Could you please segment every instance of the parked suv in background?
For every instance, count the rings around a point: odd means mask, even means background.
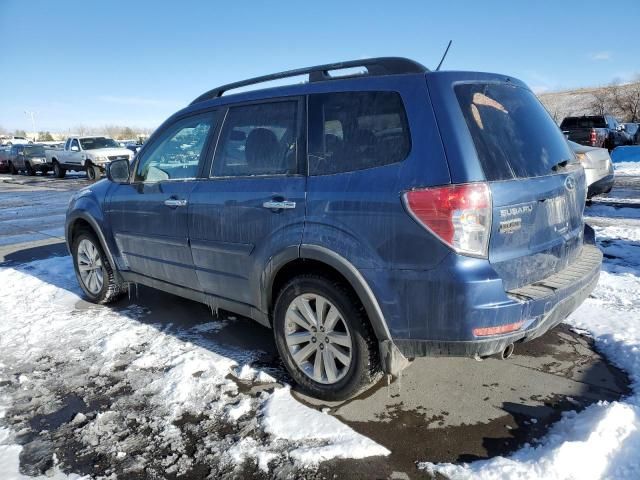
[[[32,144],[33,141],[21,136],[0,136],[0,145],[4,146],[21,145]]]
[[[29,144],[21,144],[11,146],[9,156],[9,169],[12,175],[21,171],[31,176],[35,175],[38,171],[45,173],[49,171],[49,166],[47,162],[45,151],[43,145]]]
[[[380,58],[313,67],[248,80],[211,90],[166,121],[140,150],[131,168],[128,161],[113,161],[107,168],[108,179],[82,190],[70,200],[65,233],[80,285],[91,302],[109,303],[126,290],[127,283],[143,284],[253,318],[274,331],[276,345],[291,376],[309,394],[326,399],[344,399],[356,393],[383,372],[397,374],[412,357],[427,355],[485,356],[512,351],[514,343],[534,339],[561,321],[591,293],[598,279],[602,255],[594,243],[593,230],[583,224],[585,174],[556,125],[534,95],[521,81],[503,75],[469,72],[431,72],[413,60]],[[224,95],[226,91],[266,81],[308,73],[309,83]],[[335,76],[342,68],[366,68],[362,75]]]
[[[610,192],[615,182],[614,169],[610,155],[607,149],[596,147],[588,147],[569,141],[569,145],[585,170],[585,180],[587,188],[587,199],[591,199],[594,196]]]
[[[610,151],[618,146],[629,145],[631,141],[631,137],[625,132],[625,128],[611,115],[599,115],[593,116],[568,117],[564,118],[560,126],[561,129],[568,139],[582,145],[606,148]]]

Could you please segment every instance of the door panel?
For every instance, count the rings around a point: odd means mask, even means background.
[[[188,204],[181,206],[165,205],[165,201],[178,200],[187,200],[194,185],[194,181],[168,181],[164,182],[115,185],[110,200],[109,216],[116,242],[125,262],[132,271],[158,279],[190,288],[199,289],[194,270],[188,243],[187,226]]]
[[[197,183],[191,195],[189,206],[189,226],[191,249],[198,279],[204,291],[223,298],[259,307],[261,298],[260,279],[264,267],[273,256],[289,247],[298,247],[301,241],[305,215],[305,176],[297,175],[301,140],[301,119],[302,103],[296,98],[282,101],[236,106],[229,109],[220,132],[212,167],[212,178]]]
[[[189,225],[192,255],[199,281],[204,291],[219,296],[258,307],[256,284],[269,258],[290,246],[297,246],[301,243],[304,221],[304,201],[305,177],[283,177],[254,179],[212,180],[198,183],[191,195]],[[274,200],[278,201],[285,200],[295,203],[295,207],[284,209],[270,209],[262,205]]]

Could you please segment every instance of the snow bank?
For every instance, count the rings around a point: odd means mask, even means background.
[[[464,465],[422,463],[418,466],[433,474],[438,473],[454,479],[538,479],[543,480],[566,479],[585,480],[605,478],[618,479],[640,479],[640,247],[637,243],[640,237],[640,229],[621,225],[595,228],[601,247],[610,258],[606,258],[599,284],[592,296],[566,320],[578,330],[587,330],[593,337],[597,347],[608,359],[628,373],[632,383],[632,395],[619,402],[595,404],[578,413],[568,412],[538,444],[521,449],[508,458],[500,457]]]
[[[16,416],[19,428],[29,428],[29,418],[39,414],[46,415],[58,410],[65,396],[76,395],[88,404],[94,396],[106,394],[113,400],[106,411],[78,413],[68,424],[69,434],[81,446],[78,454],[101,455],[109,459],[114,469],[122,463],[131,472],[186,475],[196,461],[218,468],[242,468],[247,461],[264,471],[295,461],[305,466],[330,458],[356,458],[388,454],[387,450],[357,433],[334,418],[304,406],[291,397],[288,387],[281,388],[270,375],[250,365],[260,352],[235,350],[230,346],[216,344],[215,333],[228,322],[207,322],[191,328],[149,323],[147,310],[135,305],[117,308],[88,305],[81,301],[70,257],[57,257],[31,263],[18,268],[0,268],[0,285],[21,285],[11,293],[0,297],[0,385],[5,381],[11,386],[0,386],[0,398],[7,406],[26,405]],[[14,444],[11,431],[3,427],[0,431],[0,476],[2,480],[18,478],[18,457],[22,447]],[[274,385],[274,393],[263,392],[259,398],[239,391],[235,376],[246,382]],[[220,436],[217,429],[232,428],[234,433]],[[195,452],[186,445],[198,438]],[[184,418],[193,423],[182,429],[180,425]],[[50,472],[56,478],[65,478],[56,470]],[[263,424],[257,421],[260,411],[264,413]],[[0,414],[0,425],[9,424]],[[58,441],[70,441],[61,436]]]
[[[312,465],[331,458],[361,458],[377,455],[389,455],[390,451],[364,436],[358,434],[335,418],[327,414],[305,407],[292,397],[289,386],[276,391],[267,401],[263,410],[264,417],[262,423],[266,432],[271,434],[277,438],[294,441],[319,441],[317,446],[304,446],[290,451],[289,455],[298,462],[305,465]]]
[[[640,162],[634,162],[627,161],[623,162],[614,164],[615,175],[637,176],[640,175]]]

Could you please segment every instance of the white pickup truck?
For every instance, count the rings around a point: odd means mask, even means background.
[[[75,171],[86,171],[89,179],[93,180],[98,179],[105,168],[106,164],[113,160],[126,159],[130,161],[134,155],[132,151],[122,147],[114,140],[108,137],[100,136],[83,137],[69,137],[62,149],[46,149],[47,162],[50,163],[56,177],[63,178],[68,170]]]

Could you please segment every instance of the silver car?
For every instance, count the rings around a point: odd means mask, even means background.
[[[612,161],[608,150],[605,148],[592,147],[581,145],[572,141],[568,141],[573,151],[585,170],[585,174],[586,184],[588,188],[587,193],[587,199],[597,195],[607,193],[612,189],[614,182],[614,171]]]

